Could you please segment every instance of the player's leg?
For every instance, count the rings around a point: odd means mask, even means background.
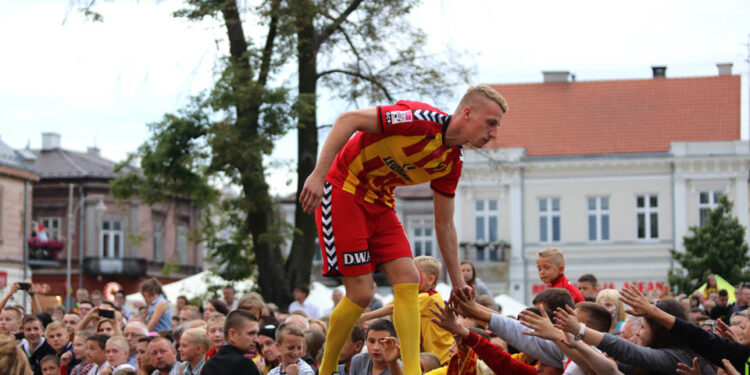
[[[377,233],[370,238],[370,247],[373,254],[377,254],[380,271],[384,273],[393,286],[394,304],[393,322],[399,339],[405,375],[418,375],[422,372],[419,361],[420,345],[420,314],[418,300],[420,274],[413,262],[411,248],[402,226],[393,209],[387,209],[378,215]]]
[[[367,245],[367,219],[361,205],[352,194],[342,191],[326,182],[322,203],[316,212],[319,239],[324,261],[323,276],[343,276],[346,294],[333,310],[330,316],[323,357],[319,371],[320,375],[329,375],[337,370],[339,355],[354,326],[364,310],[369,304],[374,294],[373,270]]]
[[[343,277],[346,294],[336,306],[329,317],[329,327],[327,332],[323,356],[319,371],[319,375],[328,375],[336,371],[338,364],[340,353],[361,315],[372,299],[374,294],[374,282],[371,274],[348,277]]]
[[[419,358],[420,350],[420,314],[418,301],[419,285],[419,274],[410,257],[405,257],[392,260],[382,264],[380,270],[386,275],[393,286],[394,306],[393,321],[399,340],[405,375],[417,375],[421,373]]]

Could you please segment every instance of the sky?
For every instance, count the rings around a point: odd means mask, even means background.
[[[40,148],[42,132],[59,132],[63,148],[84,151],[90,146],[99,146],[104,157],[119,162],[150,137],[148,125],[185,106],[190,97],[210,88],[217,74],[217,59],[227,53],[223,26],[215,21],[190,22],[172,17],[172,12],[180,8],[181,0],[129,0],[99,1],[96,8],[105,18],[100,24],[88,21],[64,0],[0,0],[0,117],[0,140],[14,148]],[[409,17],[428,34],[428,49],[438,54],[450,49],[463,52],[462,61],[474,70],[473,83],[541,83],[543,70],[566,70],[576,75],[577,81],[651,78],[651,65],[667,65],[667,77],[716,76],[716,63],[733,62],[733,74],[742,74],[742,138],[748,139],[748,45],[750,34],[750,1],[630,1],[626,2],[577,0],[571,1],[425,0]],[[318,124],[331,124],[339,113],[351,109],[351,105],[331,99],[324,91],[319,98]],[[285,168],[272,169],[269,181],[274,195],[295,192],[294,173]],[[296,134],[291,133],[279,140],[269,160],[290,164],[296,156]],[[455,87],[455,97],[446,101],[454,106],[465,87]],[[257,28],[248,16],[245,33],[252,35]],[[296,81],[291,73],[278,79]]]

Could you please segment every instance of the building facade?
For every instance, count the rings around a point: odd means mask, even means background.
[[[33,184],[39,177],[32,169],[25,164],[21,155],[6,144],[0,141],[0,293],[5,294],[12,283],[23,281],[25,276],[29,276],[28,271],[24,272],[24,247],[26,243],[25,233],[29,233],[31,228],[31,201],[33,189]],[[21,300],[14,300],[14,303],[21,303]],[[19,298],[21,293],[13,297]]]
[[[148,205],[136,199],[117,203],[109,193],[109,182],[117,176],[114,171],[115,163],[101,157],[97,148],[89,148],[86,153],[62,149],[58,133],[44,133],[42,150],[22,150],[27,162],[39,173],[41,179],[34,185],[32,217],[34,221],[45,228],[47,237],[62,242],[64,247],[55,251],[32,249],[30,259],[34,282],[46,283],[52,286],[51,294],[65,296],[66,279],[70,271],[72,291],[80,286],[90,290],[101,289],[111,281],[119,283],[127,293],[137,292],[140,282],[149,277],[156,277],[165,282],[178,280],[201,271],[203,256],[200,244],[191,241],[191,233],[197,232],[200,210],[185,197],[170,197],[168,202]],[[67,266],[68,252],[70,252],[71,266],[69,271]]]

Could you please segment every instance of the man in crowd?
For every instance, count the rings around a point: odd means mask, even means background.
[[[224,300],[230,311],[237,309],[238,302],[239,302],[235,297],[235,291],[233,287],[229,285],[223,288],[222,291],[224,298]]]
[[[182,335],[180,339],[179,354],[182,361],[182,375],[191,375],[198,374],[201,372],[205,362],[204,361],[205,355],[208,350],[210,345],[206,334],[206,330],[202,328],[193,328],[185,331]]]
[[[143,323],[135,321],[136,322],[129,322],[125,327],[123,331],[123,335],[128,342],[129,350],[127,361],[127,363],[136,368],[137,368],[137,348],[139,339],[148,335],[148,331],[146,327]]]
[[[47,342],[43,334],[44,332],[43,325],[40,319],[34,315],[26,315],[22,321],[22,328],[26,341],[22,348],[29,360],[29,362],[35,375],[42,375],[40,362],[43,357],[49,354],[56,355],[56,351]]]
[[[243,355],[251,353],[258,340],[259,325],[254,315],[247,311],[243,310],[234,310],[227,316],[224,327],[226,345],[222,346],[218,352],[206,362],[202,374],[205,375],[259,375],[258,370],[252,360]]]
[[[198,307],[192,305],[188,305],[183,307],[179,314],[179,323],[184,324],[194,320],[202,319],[202,316]]]
[[[171,341],[169,339],[162,336],[154,336],[148,346],[149,358],[151,364],[155,369],[152,375],[175,375],[179,374],[179,364],[176,359],[176,353]]]
[[[298,285],[294,290],[293,294],[294,300],[289,306],[288,311],[291,313],[295,311],[302,311],[309,317],[316,319],[320,318],[319,308],[315,304],[306,301],[309,294],[309,288],[304,285]]]
[[[596,296],[598,292],[598,281],[596,277],[592,274],[585,274],[580,276],[578,280],[577,287],[586,301],[595,302]]]

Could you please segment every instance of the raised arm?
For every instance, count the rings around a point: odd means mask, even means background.
[[[452,287],[451,299],[455,299],[454,294],[458,294],[466,298],[473,298],[473,291],[471,287],[467,285],[463,278],[460,268],[458,256],[458,249],[457,234],[454,222],[454,199],[445,196],[434,191],[433,196],[435,224],[435,230],[438,243],[442,256],[443,261],[451,281]]]
[[[358,322],[361,324],[362,323],[369,320],[386,316],[393,314],[393,305],[389,304],[382,307],[373,311],[362,314]]]
[[[12,283],[8,292],[0,301],[0,310],[1,310],[6,306],[7,302],[19,288],[18,283]]]
[[[95,307],[91,310],[90,310],[84,318],[78,323],[75,329],[75,333],[86,329],[89,324],[92,320],[97,320],[98,318],[99,307]]]
[[[369,108],[342,113],[335,122],[323,145],[314,170],[307,178],[300,194],[299,200],[304,211],[310,214],[320,205],[323,194],[323,187],[325,178],[338,153],[356,131],[360,131],[372,133],[380,132],[379,125],[378,112],[377,108]]]

